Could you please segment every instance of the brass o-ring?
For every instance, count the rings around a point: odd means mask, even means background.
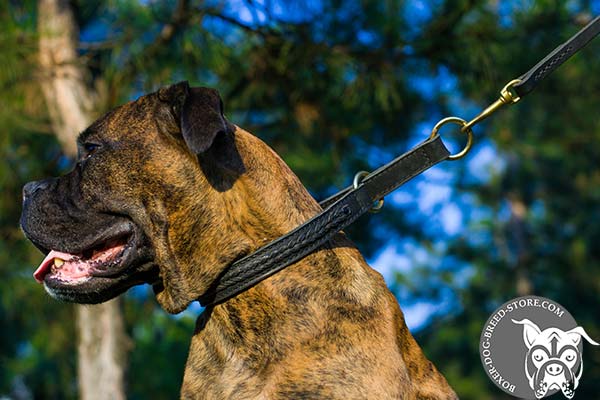
[[[435,137],[438,133],[439,129],[444,125],[448,123],[454,123],[463,127],[468,124],[465,120],[457,117],[448,117],[441,120],[436,124],[432,130],[429,138],[431,139]],[[467,142],[464,148],[459,152],[455,154],[448,156],[448,160],[455,160],[459,159],[463,157],[468,153],[472,146],[473,140],[473,135],[472,130],[473,129],[469,128],[464,131],[467,135]]]

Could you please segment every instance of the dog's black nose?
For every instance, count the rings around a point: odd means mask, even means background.
[[[34,181],[30,182],[24,185],[23,190],[23,198],[24,200],[30,197],[37,191],[46,189],[49,185],[51,181],[51,179],[44,179],[46,180]]]
[[[561,374],[563,371],[563,366],[557,363],[552,363],[546,366],[546,372],[551,375],[555,376]]]

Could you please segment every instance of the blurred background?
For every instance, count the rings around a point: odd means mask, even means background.
[[[249,130],[275,148],[319,200],[349,184],[356,170],[373,170],[426,138],[436,121],[452,114],[469,120],[495,99],[505,83],[521,74],[600,13],[600,1],[548,0],[425,0],[421,1],[265,0],[167,0],[18,1],[0,0],[0,399],[64,399],[83,398],[176,399],[195,319],[201,310],[196,306],[174,317],[159,309],[149,287],[138,287],[103,308],[77,306],[53,301],[30,275],[44,256],[25,240],[18,226],[22,185],[28,181],[64,173],[72,167],[74,137],[85,126],[111,108],[170,83],[188,79],[192,85],[212,86],[220,90],[229,120]],[[476,146],[464,160],[442,163],[390,195],[382,212],[361,218],[348,232],[372,265],[381,272],[400,303],[417,341],[463,399],[495,399],[508,398],[487,379],[479,359],[478,346],[482,326],[497,306],[516,296],[531,294],[548,297],[563,305],[596,341],[600,339],[600,43],[598,38],[549,77],[528,97],[475,128]],[[575,398],[598,399],[600,350],[584,345],[584,373]],[[448,145],[455,150],[463,144],[458,134]],[[104,351],[110,355],[101,365],[94,355]]]

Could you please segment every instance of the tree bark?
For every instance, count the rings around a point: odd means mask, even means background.
[[[124,384],[124,380],[128,339],[125,332],[123,318],[119,300],[118,298],[102,304],[93,306],[76,306],[77,314],[77,327],[79,335],[78,352],[78,377],[80,398],[84,400],[106,400],[110,399],[121,400],[126,398]]]
[[[79,32],[73,11],[68,0],[38,0],[39,61],[41,76],[40,83],[46,102],[53,130],[62,146],[65,156],[76,157],[76,138],[79,132],[89,125],[99,110],[101,95],[90,86],[89,71],[79,63],[77,48]],[[128,340],[125,332],[121,308],[118,299],[95,306],[76,306],[78,337],[78,378],[80,398],[84,400],[125,399],[124,378]]]
[[[513,244],[514,260],[516,276],[516,292],[518,296],[522,296],[531,295],[533,290],[533,286],[528,274],[529,266],[531,261],[530,252],[530,246],[527,232],[528,232],[526,217],[528,211],[526,204],[516,196],[512,196],[509,200],[511,214],[508,226]]]

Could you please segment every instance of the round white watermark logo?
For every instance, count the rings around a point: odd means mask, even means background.
[[[559,304],[549,299],[536,296],[525,296],[510,300],[497,309],[486,322],[482,331],[479,348],[482,364],[488,376],[500,389],[513,396],[526,399],[540,399],[559,392],[569,399],[573,398],[583,372],[582,350],[583,344],[582,338],[594,345],[598,345],[576,322],[569,312]]]

